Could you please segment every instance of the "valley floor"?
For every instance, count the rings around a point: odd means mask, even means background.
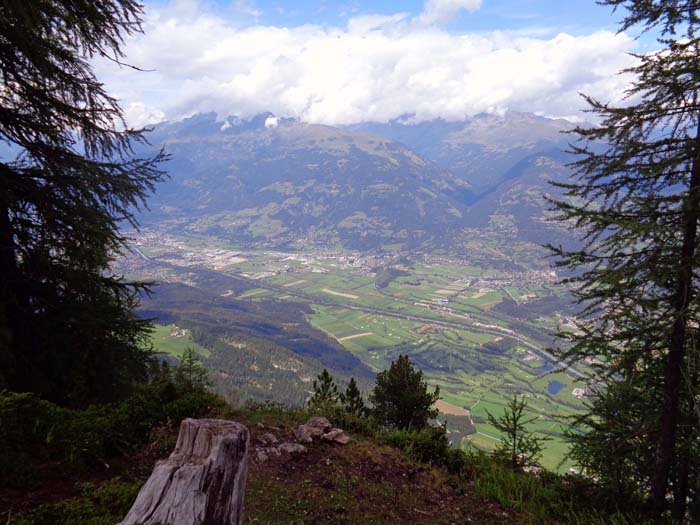
[[[307,323],[329,337],[338,347],[356,358],[372,372],[383,370],[402,353],[408,355],[422,370],[431,385],[439,385],[444,400],[461,410],[462,414],[446,414],[453,444],[491,450],[499,443],[498,431],[488,423],[487,412],[499,416],[514,393],[526,395],[536,433],[548,437],[543,463],[548,469],[565,471],[574,466],[564,460],[566,448],[562,433],[566,426],[565,418],[582,409],[586,389],[579,381],[583,368],[570,368],[559,362],[549,349],[559,343],[555,336],[556,329],[575,330],[575,307],[554,271],[542,264],[526,267],[522,264],[499,269],[498,260],[480,259],[476,262],[453,257],[414,253],[381,255],[341,251],[286,252],[265,250],[238,250],[217,239],[188,237],[152,231],[141,234],[133,257],[122,261],[122,270],[138,277],[202,287],[198,272],[205,271],[229,280],[210,289],[214,296],[235,305],[259,305],[263,311],[271,302],[284,303],[290,308],[311,307],[311,312],[304,315]],[[263,379],[260,359],[249,365],[257,375],[246,371],[252,396],[278,391],[278,385]],[[192,347],[198,342],[179,334],[168,341],[166,328],[159,328],[156,348],[175,355],[185,342]],[[297,382],[303,395],[315,374],[298,372]],[[301,370],[300,366],[275,364],[273,374],[279,375],[279,370]],[[159,315],[157,288],[150,314]],[[182,305],[182,321],[187,327],[187,305]],[[237,372],[226,370],[226,381]],[[291,323],[283,323],[280,330],[287,331]],[[255,343],[236,342],[251,348]],[[206,357],[206,349],[200,348],[199,353]],[[174,313],[168,308],[166,318]]]

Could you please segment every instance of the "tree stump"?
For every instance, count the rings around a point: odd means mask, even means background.
[[[245,484],[246,480],[249,439],[248,429],[243,425],[230,421],[211,419],[185,419],[181,424],[175,449],[168,459],[157,463],[150,477],[139,493],[127,516],[119,525],[240,525],[242,521]]]

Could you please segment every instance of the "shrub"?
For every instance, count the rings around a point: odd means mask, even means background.
[[[427,427],[419,431],[397,430],[387,435],[385,439],[392,445],[402,450],[411,457],[419,461],[446,467],[450,472],[457,473],[463,472],[469,464],[469,457],[461,449],[451,448],[445,426]]]
[[[89,483],[84,484],[81,496],[78,498],[51,505],[45,505],[26,515],[14,518],[9,517],[6,525],[113,525],[121,520],[125,516],[139,491],[141,484],[140,482],[133,483],[123,482],[118,477],[97,487]]]
[[[0,485],[22,487],[32,484],[35,464],[47,461],[60,461],[70,468],[80,469],[115,456],[130,453],[145,443],[150,437],[153,429],[164,423],[174,425],[186,417],[200,417],[215,412],[223,412],[226,403],[218,396],[202,390],[191,390],[179,393],[173,400],[164,403],[158,395],[160,385],[145,385],[133,396],[117,404],[91,406],[84,410],[76,410],[63,408],[27,393],[0,392]]]

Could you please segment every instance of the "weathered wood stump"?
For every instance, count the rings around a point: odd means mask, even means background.
[[[235,422],[212,419],[185,419],[181,424],[175,449],[168,459],[157,463],[150,477],[139,493],[127,516],[119,525],[238,525],[242,524],[244,494],[247,471],[249,433],[247,428]]]

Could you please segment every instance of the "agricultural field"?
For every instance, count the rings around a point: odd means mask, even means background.
[[[527,396],[530,417],[536,418],[531,428],[548,439],[543,463],[547,468],[565,470],[570,464],[560,464],[567,448],[561,436],[568,417],[584,407],[576,377],[577,371],[565,370],[546,349],[555,344],[554,332],[559,328],[572,329],[575,309],[554,272],[546,268],[497,269],[429,255],[372,256],[359,253],[316,253],[241,251],[218,244],[208,249],[185,240],[181,249],[175,241],[145,246],[140,250],[155,263],[163,257],[169,264],[189,268],[200,266],[250,283],[243,291],[222,290],[220,296],[262,304],[266,301],[296,302],[310,306],[305,318],[311,326],[323,332],[375,372],[386,369],[400,354],[406,354],[423,370],[429,385],[440,386],[448,427],[453,426],[449,439],[460,446],[490,449],[497,445],[501,436],[488,422],[488,412],[498,417],[513,394]],[[153,344],[164,352],[180,355],[186,346],[195,346],[188,335],[173,338],[172,327],[158,327]],[[194,348],[205,356],[206,348]]]
[[[582,407],[582,402],[571,394],[576,385],[574,378],[550,368],[545,361],[520,346],[503,345],[500,337],[468,330],[435,329],[426,324],[334,307],[315,307],[311,323],[337,339],[354,354],[377,371],[383,370],[402,353],[408,355],[423,370],[430,385],[439,385],[443,400],[453,406],[466,411],[477,432],[462,438],[461,445],[492,449],[498,442],[499,433],[488,424],[487,411],[497,416],[502,413],[508,399],[515,393],[527,395],[530,415],[538,419],[531,427],[544,437],[552,438],[546,445],[544,465],[551,469],[558,469],[564,447],[561,436],[564,416],[573,414]]]
[[[178,358],[183,355],[186,349],[190,348],[203,357],[207,357],[211,354],[209,350],[199,345],[192,340],[192,336],[189,330],[183,329],[174,325],[160,325],[156,324],[151,337],[152,343],[155,351],[169,355]]]

